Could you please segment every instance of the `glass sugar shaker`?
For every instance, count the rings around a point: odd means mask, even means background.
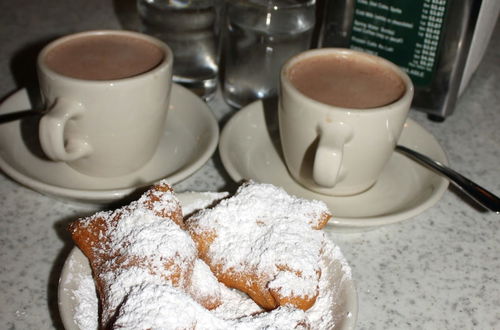
[[[215,93],[217,86],[219,68],[220,42],[220,19],[222,15],[222,0],[137,0],[137,7],[140,18],[142,32],[156,37],[165,42],[172,48],[174,55],[173,81],[183,85],[202,97],[206,100],[211,98]]]

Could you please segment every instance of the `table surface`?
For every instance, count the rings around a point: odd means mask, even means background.
[[[412,219],[364,233],[334,235],[333,239],[341,248],[349,262],[358,288],[359,310],[357,329],[500,329],[500,216],[482,212],[453,189],[449,189],[435,206]],[[47,197],[22,186],[0,172],[0,329],[62,329],[57,306],[57,286],[62,265],[73,245],[66,230],[67,223],[79,216],[89,214],[92,209]],[[0,0],[0,97],[4,98],[19,88],[32,84],[34,77],[34,59],[41,46],[60,35],[90,29],[121,28],[134,29],[136,22],[128,13],[134,1],[122,0],[109,1],[89,0],[12,1]],[[453,168],[498,194],[500,190],[500,93],[500,25],[497,26],[484,59],[458,103],[454,114],[441,123],[430,122],[422,112],[412,111],[410,116],[431,132],[442,145]],[[216,154],[198,172],[175,186],[176,191],[213,191],[230,190],[234,187]],[[231,112],[218,95],[209,105],[222,125]]]

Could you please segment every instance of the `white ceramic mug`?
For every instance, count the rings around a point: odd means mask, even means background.
[[[37,65],[42,98],[49,112],[40,119],[39,134],[41,146],[46,156],[52,160],[65,162],[78,171],[91,176],[117,176],[129,173],[140,168],[151,159],[159,143],[160,138],[163,133],[168,108],[171,85],[173,54],[167,45],[155,38],[138,33],[126,31],[103,30],[78,33],[60,38],[47,45],[39,54]],[[141,58],[146,58],[145,54],[138,50],[130,58],[124,57],[121,63],[119,58],[124,52],[113,50],[106,53],[92,49],[87,52],[96,57],[83,64],[75,60],[81,55],[77,53],[58,61],[56,56],[58,51],[72,43],[87,42],[93,38],[102,38],[106,43],[121,42],[134,42],[144,47],[154,55],[149,63],[141,63]],[[74,68],[80,70],[82,74],[93,71],[97,74],[104,70],[103,76],[95,77],[83,77],[63,72]],[[93,67],[92,61],[108,59],[109,68]],[[113,70],[118,71],[129,67],[134,68],[138,72],[128,72],[123,76],[113,75]],[[67,68],[57,68],[60,62],[68,62]],[[126,61],[137,61],[138,69]]]
[[[397,66],[386,60],[369,54],[347,49],[323,48],[304,52],[288,60],[282,68],[280,78],[279,117],[280,136],[286,165],[293,178],[306,188],[319,193],[337,196],[357,194],[371,188],[391,156],[404,124],[410,107],[413,95],[413,86],[409,77]],[[405,87],[400,97],[388,104],[366,109],[347,108],[324,103],[307,96],[296,88],[290,80],[290,73],[297,65],[310,57],[329,56],[354,57],[358,60],[373,63],[382,69],[389,70],[400,78]],[[334,74],[327,79],[337,79]]]

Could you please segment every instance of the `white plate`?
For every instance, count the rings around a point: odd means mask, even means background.
[[[365,230],[411,218],[432,206],[440,199],[448,185],[448,181],[398,153],[394,153],[376,184],[366,192],[354,196],[340,197],[333,197],[315,193],[306,189],[291,178],[282,158],[276,119],[271,118],[275,108],[267,109],[265,114],[262,103],[257,101],[242,109],[231,118],[222,130],[219,146],[219,150],[223,165],[233,180],[252,179],[256,181],[270,183],[282,187],[289,193],[305,198],[322,200],[327,204],[334,216],[329,224],[339,231]],[[440,145],[432,135],[411,119],[407,119],[399,143],[407,146],[447,165],[446,156]]]
[[[0,168],[8,175],[20,183],[44,194],[82,202],[95,203],[108,203],[122,198],[132,193],[139,188],[165,178],[172,185],[188,177],[205,164],[216,149],[219,136],[218,123],[208,106],[197,95],[174,83],[171,93],[171,99],[165,132],[155,155],[144,167],[128,175],[111,178],[100,178],[88,176],[80,173],[63,163],[49,161],[43,156],[38,143],[36,118],[32,118],[0,125]],[[6,99],[0,107],[0,114],[27,109],[31,107],[26,89],[21,89]]]
[[[89,307],[89,301],[82,302],[76,292],[81,284],[81,279],[91,275],[91,270],[88,260],[78,248],[73,248],[66,260],[59,280],[58,297],[59,309],[63,324],[66,330],[81,330],[75,321],[75,317],[78,308]],[[336,320],[336,324],[335,328],[330,330],[354,330],[357,318],[358,306],[356,289],[353,280],[345,272],[350,272],[350,269],[345,260],[341,256],[342,260],[330,260],[331,264],[329,265],[331,270],[329,274],[333,282],[336,282],[331,285],[337,289],[335,296],[337,297],[336,303],[331,307],[335,310]],[[200,193],[193,192],[176,194],[183,206],[184,213],[188,213],[195,209],[201,208],[206,206],[215,199],[220,198],[220,193]]]

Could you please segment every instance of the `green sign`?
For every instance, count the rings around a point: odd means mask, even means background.
[[[433,79],[447,6],[447,0],[356,0],[355,5],[351,37],[349,48],[357,49],[372,53],[387,59],[398,65],[406,71],[416,86],[428,86]]]

